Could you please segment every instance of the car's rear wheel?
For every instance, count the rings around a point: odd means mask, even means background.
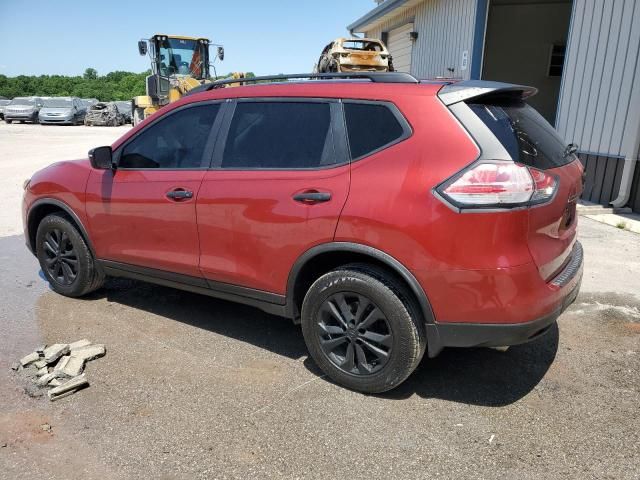
[[[302,310],[302,329],[306,344],[313,359],[332,380],[353,390],[370,393],[378,393],[392,389],[404,381],[418,365],[426,348],[426,339],[419,312],[407,291],[396,279],[379,268],[362,264],[352,264],[334,270],[322,276],[311,286],[304,299]]]
[[[45,217],[39,224],[36,235],[36,252],[42,270],[52,289],[63,295],[73,297],[80,297],[101,287],[104,281],[104,274],[96,265],[92,254],[81,234],[71,222],[61,214],[52,214]]]
[[[9,120],[5,119],[5,121],[7,124],[11,124],[12,122],[12,120]]]

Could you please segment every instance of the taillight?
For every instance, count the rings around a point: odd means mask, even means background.
[[[550,200],[554,195],[557,189],[558,181],[556,177],[545,172],[509,161],[480,161],[463,170],[436,188],[440,197],[459,210],[474,209],[513,208],[543,203]]]

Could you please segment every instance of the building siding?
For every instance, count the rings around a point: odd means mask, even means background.
[[[608,156],[623,156],[628,153],[623,151],[623,136],[627,134],[626,129],[631,108],[632,88],[640,88],[640,84],[637,80],[640,73],[640,3],[636,0],[574,0],[574,7],[556,124],[557,129],[564,138],[579,145],[582,152]]]
[[[412,62],[411,73],[418,78],[451,77],[452,76],[466,79],[470,78],[473,38],[476,9],[476,0],[427,0],[417,5],[399,10],[398,14],[371,30],[364,32],[367,37],[382,38],[382,32],[386,32],[405,23],[413,22],[415,31],[419,34],[412,50]],[[462,56],[463,51],[467,51],[469,59],[466,70],[461,70]],[[449,67],[454,69],[453,73],[448,70]]]

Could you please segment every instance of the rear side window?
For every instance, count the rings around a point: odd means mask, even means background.
[[[356,159],[368,155],[405,137],[405,130],[395,115],[387,105],[368,103],[351,103],[345,102],[344,107],[351,158]]]
[[[523,101],[491,104],[468,104],[472,110],[492,132],[505,148],[514,161],[540,169],[554,168],[570,163],[574,156],[565,154],[566,146],[563,140],[552,126],[533,108]]]
[[[149,126],[124,147],[119,163],[119,167],[140,169],[145,168],[192,169],[208,167],[208,160],[203,161],[203,152],[214,121],[220,106],[219,104],[208,104],[184,109],[167,116],[156,123]]]
[[[239,102],[236,106],[225,145],[221,167],[232,169],[296,169],[317,168],[335,163],[334,145],[331,124],[330,104],[322,102]]]

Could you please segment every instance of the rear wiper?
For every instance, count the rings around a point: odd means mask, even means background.
[[[575,154],[578,150],[578,145],[574,143],[569,143],[565,148],[563,155],[564,158],[572,154]]]

